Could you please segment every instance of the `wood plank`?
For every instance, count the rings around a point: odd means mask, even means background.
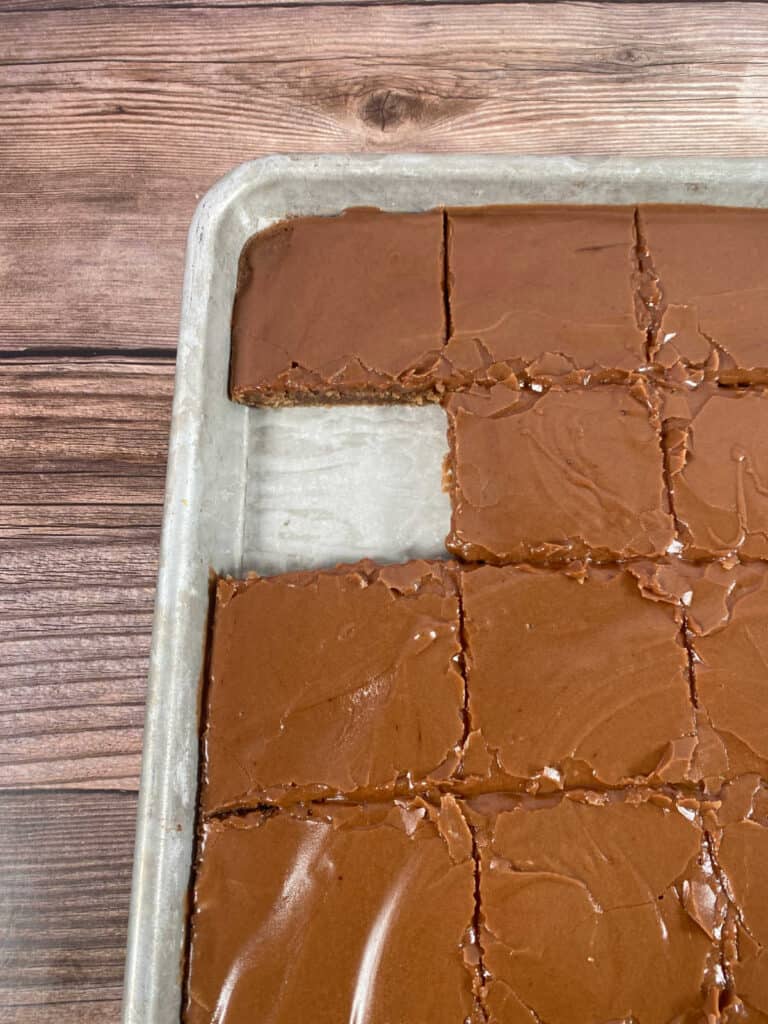
[[[695,4],[645,4],[521,4],[365,7],[345,6],[331,18],[324,7],[121,7],[0,14],[0,54],[3,103],[0,109],[0,251],[14,252],[14,260],[0,260],[0,287],[5,297],[0,348],[18,350],[39,344],[112,345],[128,349],[174,345],[185,233],[197,198],[228,169],[246,159],[274,151],[504,151],[521,153],[762,154],[768,119],[768,21],[763,4]],[[45,287],[31,289],[43,267]]]
[[[387,3],[398,4],[429,4],[436,0],[129,0],[132,8],[141,7],[170,9],[175,8],[186,9],[220,7],[232,8],[239,7],[243,8],[297,5],[308,6],[320,5],[324,6],[341,4],[352,6]],[[14,12],[38,13],[59,10],[69,11],[123,7],[127,5],[126,0],[3,0],[2,11]],[[487,4],[490,0],[440,0],[438,2]]]
[[[411,10],[388,4],[377,10],[350,5],[331,18],[322,7],[303,11],[204,6],[181,10],[162,4],[146,9],[131,4],[65,11],[39,11],[34,18],[9,13],[3,17],[0,63],[23,65],[60,60],[167,62],[289,63],[300,67],[305,61],[379,57],[384,68],[395,52],[400,59],[425,58],[429,65],[454,67],[459,53],[467,64],[486,66],[506,52],[505,64],[515,64],[521,55],[530,68],[539,60],[542,69],[557,70],[566,55],[578,65],[606,74],[666,65],[671,59],[677,67],[695,61],[717,64],[728,56],[750,56],[763,64],[766,29],[762,3],[727,2],[719,4],[673,2],[622,5],[590,3],[487,5],[481,19],[472,3]],[[498,38],[498,29],[508,32],[515,25],[521,32],[516,49],[509,53]],[[439,53],[428,46],[431,33],[440,33],[444,45]],[[416,23],[422,28],[422,36],[404,30]],[[728,28],[721,39],[713,36],[713,30]],[[687,16],[695,6],[696,18]]]
[[[186,9],[223,7],[228,8],[243,7],[241,8],[285,6],[293,4],[305,6],[323,6],[336,5],[357,6],[391,4],[428,5],[436,0],[130,0],[130,7],[148,7],[154,9],[182,8]],[[58,10],[74,11],[78,10],[112,8],[127,6],[126,0],[3,0],[2,11],[36,13]],[[442,3],[468,3],[487,4],[491,0],[437,0]],[[548,2],[548,0],[534,0],[534,2]]]
[[[45,991],[44,996],[46,1001],[32,1006],[14,1006],[0,1007],[0,1024],[117,1024],[121,1019],[121,1001],[108,999],[83,1000],[72,1003],[64,1003],[48,1002],[52,997],[51,993]]]
[[[0,544],[4,583],[0,591],[0,775],[4,786],[74,785],[137,788],[156,567],[158,532],[149,540],[82,538],[76,542],[50,541]]]
[[[137,788],[145,690],[162,507],[173,368],[172,362],[81,360],[60,361],[13,361],[0,364],[0,778],[4,786],[73,786]]]
[[[134,793],[0,792],[0,1020],[5,1024],[114,1024],[119,1017],[136,810]]]
[[[174,367],[172,360],[148,360],[139,356],[122,361],[88,358],[57,359],[35,358],[0,361],[0,471],[13,479],[13,486],[3,485],[0,502],[11,503],[31,496],[29,476],[43,474],[35,500],[48,501],[47,479],[56,480],[56,500],[78,504],[100,499],[88,488],[79,486],[78,475],[97,476],[102,482],[115,475],[126,489],[136,480],[141,499],[131,491],[123,494],[143,503],[149,500],[148,481],[153,481],[155,501],[162,500],[165,454],[169,429]]]

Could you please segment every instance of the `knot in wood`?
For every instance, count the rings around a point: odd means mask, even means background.
[[[420,121],[424,111],[424,100],[416,94],[387,89],[379,89],[368,95],[361,104],[360,117],[365,124],[383,131],[395,129],[407,121]]]
[[[647,61],[647,55],[640,48],[629,45],[621,48],[617,51],[615,58],[617,64],[624,65],[639,66],[644,65]]]

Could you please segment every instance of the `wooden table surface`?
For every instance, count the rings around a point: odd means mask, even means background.
[[[275,151],[501,151],[510,153],[765,155],[768,120],[768,7],[747,3],[607,4],[341,0],[207,0],[0,0],[0,1023],[105,1024],[119,1017],[143,713],[185,236],[196,202],[215,180],[241,161]]]

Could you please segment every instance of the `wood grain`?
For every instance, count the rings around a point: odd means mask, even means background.
[[[19,360],[0,364],[0,779],[5,786],[103,786],[136,789],[138,780],[145,689],[163,495],[173,367],[170,361]]]
[[[185,233],[197,199],[224,172],[243,160],[276,151],[410,150],[732,155],[764,154],[768,114],[768,21],[763,4],[700,4],[693,18],[691,4],[523,4],[344,6],[331,16],[324,6],[100,7],[0,13],[0,137],[0,254],[0,286],[6,300],[0,324],[0,349],[21,350],[38,345],[149,347],[174,345]]]
[[[63,1024],[102,1024],[117,1021],[121,991],[136,808],[135,794],[116,793],[24,792],[0,792],[0,1023],[5,1024]]]

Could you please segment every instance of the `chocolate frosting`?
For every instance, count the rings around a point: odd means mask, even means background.
[[[693,389],[677,389],[665,393],[663,411],[673,507],[686,557],[709,558],[737,554],[742,558],[768,558],[768,392],[762,389],[734,389],[705,384]]]
[[[728,567],[717,565],[699,568],[692,583],[688,621],[696,695],[702,731],[706,730],[707,745],[701,750],[701,773],[711,789],[717,790],[721,782],[744,773],[757,772],[768,778],[768,565],[755,563]]]
[[[658,286],[657,314],[650,354],[657,367],[674,378],[712,376],[725,383],[768,382],[768,284],[764,273],[768,258],[768,210],[697,206],[649,206],[639,208],[639,227]]]
[[[219,583],[205,709],[201,840],[192,917],[186,1024],[310,1021],[314,1024],[708,1024],[768,1021],[768,460],[767,211],[714,208],[536,206],[393,214],[364,209],[279,223],[251,239],[242,253],[232,329],[231,397],[244,402],[444,400],[449,422],[450,551],[464,562],[355,567]]]
[[[242,252],[232,326],[231,394],[235,400],[254,404],[346,400],[435,400],[447,389],[492,382],[516,372],[541,380],[625,379],[646,363],[646,328],[651,319],[643,297],[633,207],[517,206],[396,214],[370,209],[350,209],[335,217],[299,217],[278,223],[252,237]]]
[[[535,810],[522,805],[490,815],[480,827],[481,927],[479,939],[486,982],[484,1001],[491,1024],[573,1024],[577,1022],[637,1022],[643,1024],[700,1024],[717,1020],[720,948],[718,938],[725,906],[710,859],[698,809],[689,801],[677,802],[664,796],[633,793],[625,797],[575,793]]]
[[[424,1021],[481,1024],[474,997],[476,958],[471,951],[475,877],[471,846],[457,841],[451,829],[444,835],[441,817],[422,806],[343,807],[326,805],[307,813],[254,814],[211,822],[204,826],[199,869],[195,886],[185,1024],[274,1024]]]
[[[765,782],[754,775],[743,777],[725,788],[721,807],[709,817],[710,832],[713,854],[728,901],[728,913],[724,931],[724,964],[731,990],[722,1018],[724,1024],[763,1024],[768,1018],[768,877],[765,866],[768,861],[768,792]]]
[[[330,401],[352,395],[357,399],[425,398],[434,391],[437,365],[445,338],[443,216],[439,211],[417,214],[396,214],[358,207],[334,217],[301,217],[282,222],[253,236],[242,252],[232,326],[231,394],[238,401],[273,404],[297,401]]]
[[[666,601],[647,598],[632,570],[593,568],[579,575],[527,567],[486,567],[461,573],[463,624],[470,722],[503,775],[533,783],[538,790],[577,784],[621,785],[648,777],[684,784],[692,779],[691,760],[696,742],[689,681],[689,662],[682,635],[682,603],[673,597]],[[509,786],[510,779],[496,779],[496,786]]]
[[[497,563],[529,561],[558,561],[589,556],[602,561],[663,554],[674,537],[673,522],[667,508],[659,419],[648,388],[607,385],[592,389],[562,389],[554,387],[543,393],[502,384],[448,397],[450,453],[448,475],[452,501],[452,526],[446,547],[463,560]]]
[[[455,581],[450,565],[417,561],[405,565],[380,568],[369,562],[333,571],[296,573],[270,578],[253,577],[243,582],[223,580],[217,589],[204,739],[203,811],[209,813],[270,800],[289,801],[338,793],[365,795],[372,790],[392,789],[400,778],[411,784],[452,769],[463,732],[464,683],[459,668],[459,612]]]
[[[452,333],[445,351],[453,386],[497,380],[501,367],[536,378],[619,378],[639,369],[646,362],[646,309],[639,299],[634,212],[632,207],[566,206],[467,207],[448,211],[449,297]]]
[[[537,382],[583,383],[634,379],[651,367],[664,382],[711,379],[726,383],[768,383],[765,325],[768,317],[768,289],[761,271],[768,258],[768,210],[686,206],[517,206],[450,209],[411,214],[354,208],[332,217],[297,217],[276,224],[252,237],[242,252],[232,327],[231,395],[237,401],[274,404],[287,402],[437,400],[444,391],[494,383],[515,374]]]
[[[416,801],[356,806],[329,803],[228,817],[204,824],[194,894],[184,1024],[248,1024],[257,1018],[276,1022],[407,1021],[507,1024],[511,1022],[636,1021],[640,1024],[716,1024],[720,1003],[743,1008],[745,1003],[724,994],[725,975],[742,978],[744,994],[761,1006],[749,981],[762,948],[753,931],[746,946],[735,939],[746,920],[734,893],[744,891],[747,908],[756,852],[745,852],[738,833],[745,802],[743,785],[721,815],[720,805],[643,789],[609,793],[582,790],[546,797],[492,795],[461,801],[446,795],[438,806]],[[757,795],[749,802],[751,816],[766,814],[768,800]],[[751,911],[759,925],[760,903]]]

